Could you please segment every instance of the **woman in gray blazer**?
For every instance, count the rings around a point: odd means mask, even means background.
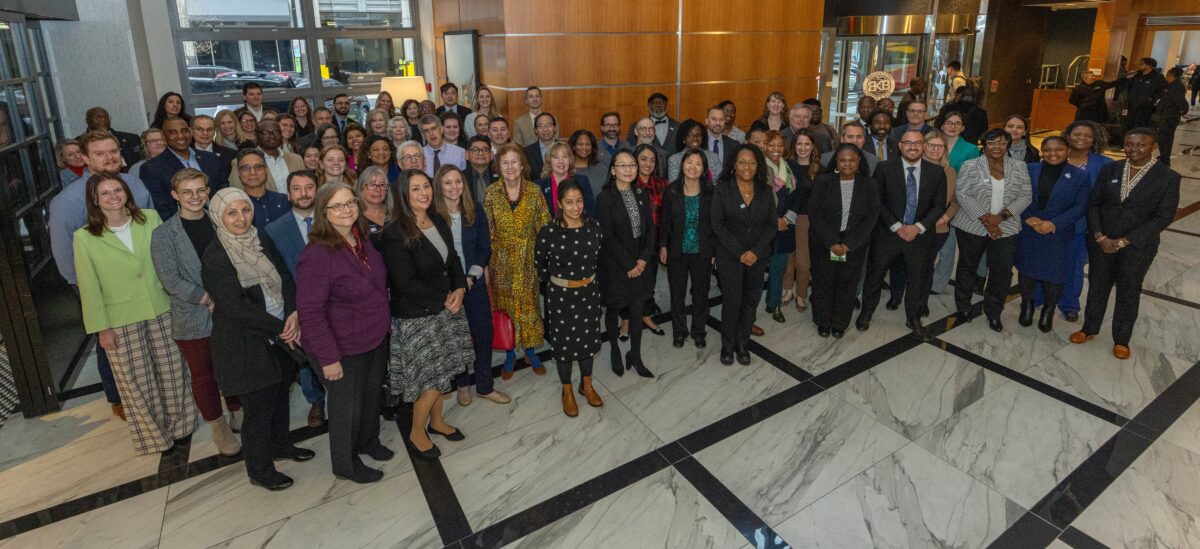
[[[1000,316],[1011,282],[1016,246],[1016,236],[1021,230],[1021,213],[1032,202],[1032,191],[1027,166],[1023,161],[1010,158],[1007,153],[1012,137],[1002,129],[991,129],[982,136],[984,155],[963,163],[956,182],[956,196],[960,209],[951,222],[956,232],[960,255],[956,273],[955,300],[959,317],[964,321],[970,321],[971,296],[977,280],[976,270],[983,255],[987,253],[988,283],[984,295],[984,311],[991,329],[998,332],[1003,330]]]
[[[213,376],[213,364],[209,339],[212,327],[211,311],[214,304],[202,285],[200,257],[216,235],[212,222],[205,211],[209,190],[207,175],[198,170],[186,168],[173,175],[171,194],[179,205],[179,215],[173,216],[154,230],[151,236],[151,256],[157,275],[170,297],[172,336],[185,358],[190,374],[193,397],[204,419],[211,427],[214,442],[222,455],[233,456],[241,452],[241,444],[234,435],[234,429],[240,430],[241,405],[237,397],[226,397],[226,405],[231,412],[229,420],[224,415],[219,391]]]

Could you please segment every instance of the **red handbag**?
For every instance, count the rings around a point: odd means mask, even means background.
[[[491,304],[491,316],[493,331],[492,349],[496,350],[509,351],[515,349],[515,326],[509,314],[504,310],[496,308],[491,285],[489,280],[487,288],[490,306]]]

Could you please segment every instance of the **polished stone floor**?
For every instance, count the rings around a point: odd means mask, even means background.
[[[1186,547],[1200,545],[1200,212],[1174,222],[1148,278],[1129,361],[1113,359],[1108,327],[1089,345],[1071,345],[1066,338],[1079,326],[1059,317],[1051,333],[1017,325],[1015,301],[1004,310],[1005,332],[991,332],[981,320],[963,325],[949,319],[951,296],[931,296],[931,323],[938,339],[926,344],[907,338],[901,313],[879,307],[871,331],[850,331],[843,340],[819,338],[808,316],[788,307],[783,325],[759,315],[767,335],[754,339],[752,365],[721,366],[713,328],[706,349],[671,347],[670,338],[645,334],[644,355],[655,379],[613,375],[605,345],[596,362],[597,386],[606,404],[569,419],[560,412],[558,380],[523,369],[497,386],[515,399],[507,406],[478,400],[465,408],[446,398],[447,420],[468,434],[463,442],[438,441],[444,456],[434,464],[411,459],[403,452],[382,465],[384,481],[363,487],[330,475],[325,431],[303,427],[307,405],[293,390],[293,437],[318,455],[312,462],[280,464],[297,484],[277,494],[249,485],[240,461],[217,456],[206,426],[197,431],[188,449],[169,457],[134,457],[125,424],[111,417],[103,396],[94,392],[65,401],[63,411],[35,419],[13,418],[0,432],[0,547],[607,547]],[[1200,200],[1200,156],[1189,153],[1200,141],[1200,121],[1181,127],[1174,163],[1187,177],[1181,209]],[[402,450],[402,438],[393,422],[383,426],[384,443]],[[94,365],[87,364],[76,382],[82,388],[95,382]],[[720,297],[715,293],[710,325],[717,324]]]

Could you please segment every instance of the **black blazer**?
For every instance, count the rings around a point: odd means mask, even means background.
[[[787,210],[797,213],[799,215],[808,215],[808,202],[814,183],[814,179],[808,176],[808,168],[799,164],[796,160],[786,160],[793,175],[796,179],[796,187],[789,196],[789,204]]]
[[[214,302],[210,342],[216,382],[223,393],[230,395],[241,395],[256,391],[291,378],[297,365],[284,359],[270,349],[269,341],[275,339],[284,327],[284,322],[267,312],[261,286],[242,288],[235,269],[226,250],[219,239],[214,239],[204,252],[202,259],[202,284]],[[258,231],[263,252],[274,265],[281,278],[285,318],[295,310],[295,282],[271,239],[262,231]]]
[[[739,145],[737,141],[726,135],[721,135],[721,144],[719,148],[722,162],[722,166],[732,165],[735,161],[734,152]],[[712,144],[709,140],[706,149],[712,151]],[[705,130],[705,137],[711,139],[707,134],[707,130]],[[715,173],[714,179],[720,175]],[[666,162],[665,159],[661,161]]]
[[[222,170],[221,177],[227,182],[232,170],[232,167],[237,155],[237,150],[214,143],[212,145],[212,153],[216,155],[219,161]]]
[[[874,173],[874,177],[881,205],[878,222],[880,230],[891,234],[890,227],[896,223],[902,223],[907,195],[906,186],[907,174],[901,156],[891,160],[881,162]],[[922,159],[920,163],[920,174],[915,222],[924,226],[926,231],[917,238],[932,237],[936,234],[936,222],[945,213],[947,197],[947,181],[944,168],[936,164]]]
[[[1157,251],[1161,232],[1173,222],[1179,204],[1181,175],[1163,163],[1156,163],[1131,191],[1124,202],[1119,199],[1122,175],[1126,160],[1106,164],[1098,174],[1088,207],[1088,238],[1099,232],[1112,239],[1126,238],[1134,249],[1154,255]]]
[[[686,224],[686,211],[685,198],[682,181],[677,181],[669,186],[663,193],[658,242],[658,247],[668,249],[668,257],[675,258],[684,256],[682,249]],[[712,258],[714,241],[711,217],[713,188],[701,185],[699,212],[697,223],[698,233],[699,255],[702,259]]]
[[[618,306],[650,297],[654,282],[648,275],[648,269],[638,278],[630,279],[626,273],[635,267],[637,260],[654,261],[656,231],[651,214],[649,198],[645,190],[635,184],[633,192],[637,202],[641,228],[641,238],[633,238],[631,219],[619,192],[614,184],[602,191],[597,199],[597,218],[603,238],[598,263],[598,273],[602,300],[605,304]]]
[[[380,250],[384,258],[391,290],[390,307],[392,316],[396,318],[418,318],[435,315],[443,310],[447,294],[458,289],[466,289],[466,280],[461,261],[456,251],[449,227],[440,216],[431,215],[430,219],[442,238],[448,250],[446,260],[423,234],[417,245],[410,247],[404,243],[398,223],[392,223],[385,227],[380,240]]]
[[[528,179],[532,181],[537,181],[541,176],[545,160],[542,154],[539,142],[535,142],[525,147],[524,151],[530,168],[530,173]]]
[[[746,251],[752,251],[760,261],[769,259],[771,251],[771,245],[778,229],[775,193],[771,187],[764,185],[755,187],[754,197],[748,206],[743,203],[736,181],[731,180],[727,183],[719,183],[713,193],[711,208],[712,229],[718,242],[715,253],[738,258]]]
[[[815,182],[809,201],[810,239],[816,243],[820,250],[827,250],[835,244],[841,243],[847,246],[852,253],[866,248],[879,216],[880,206],[877,186],[874,181],[861,175],[856,175],[855,184],[846,231],[840,231],[842,206],[839,174],[833,173],[820,175]]]
[[[168,150],[149,160],[141,167],[139,176],[150,193],[156,210],[164,221],[175,215],[179,211],[175,199],[171,196],[173,176],[185,168],[184,164],[178,159],[174,153]],[[199,151],[193,149],[192,153],[201,170],[209,179],[210,196],[220,190],[228,186],[228,165],[223,171],[219,159],[215,154],[204,151]]]
[[[886,157],[888,160],[900,158],[899,145],[898,141],[889,134],[886,140]],[[877,149],[875,139],[873,134],[868,134],[866,138],[863,150],[874,154],[882,160],[883,156],[880,155]]]

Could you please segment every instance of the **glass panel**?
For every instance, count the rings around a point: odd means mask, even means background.
[[[412,16],[411,0],[316,0],[316,12],[320,27],[325,28],[354,27],[372,27],[415,28],[415,23]]]
[[[264,88],[286,88],[305,87],[308,82],[308,72],[304,40],[244,40],[240,41],[184,41],[183,45],[189,88],[193,94],[239,92],[245,83],[256,82]]]
[[[0,185],[4,185],[4,191],[8,194],[14,210],[18,210],[28,204],[31,200],[31,195],[28,184],[25,180],[25,175],[19,149],[11,149],[0,154]]]
[[[22,133],[17,135],[17,139],[24,139],[41,133],[45,125],[45,121],[38,109],[36,98],[30,96],[29,89],[23,84],[11,86],[18,115],[22,122]]]
[[[17,220],[25,263],[32,277],[42,262],[50,257],[49,233],[47,227],[48,211],[45,203],[31,209],[22,217]]]
[[[323,63],[321,69],[324,77],[322,84],[327,87],[364,84],[376,84],[384,77],[412,74],[416,57],[414,40],[410,38],[396,39],[344,39],[326,38],[317,43]]]
[[[13,31],[11,27],[11,23],[0,21],[0,78],[9,79],[21,76],[20,67],[17,60],[17,47],[14,42]]]
[[[30,56],[34,65],[35,72],[39,73],[47,71],[44,61],[44,50],[42,41],[40,36],[40,32],[32,28],[26,28],[26,43],[29,47],[31,55]]]
[[[962,36],[949,36],[947,37],[938,37],[935,41],[933,51],[932,67],[936,73],[930,98],[938,102],[937,106],[938,110],[946,100],[945,95],[947,84],[945,65],[951,61],[958,60],[963,63],[964,74],[970,75],[969,61],[965,58],[967,43],[966,38]]]
[[[52,147],[47,140],[42,139],[30,147],[32,180],[38,195],[50,189],[54,182],[54,175],[57,171],[57,166]]]
[[[254,27],[302,27],[301,0],[175,0],[181,28]]]
[[[893,96],[899,98],[909,87],[911,79],[917,75],[918,68],[919,50],[921,46],[921,38],[916,36],[890,36],[885,38],[885,45],[882,53],[883,59],[883,70],[888,72],[895,80],[895,90]]]
[[[14,111],[10,105],[8,96],[4,93],[0,93],[0,150],[13,144],[19,140],[17,129],[14,125],[14,120],[21,120],[18,118],[14,119]]]
[[[845,95],[844,100],[845,111],[849,115],[857,116],[857,102],[863,94],[862,83],[868,74],[874,70],[873,48],[874,42],[869,40],[846,40],[844,55],[844,63],[842,79],[842,88]]]
[[[835,40],[833,43],[832,73],[830,81],[830,95],[832,104],[829,109],[824,109],[829,122],[840,128],[840,118],[847,108],[844,102],[842,95],[843,88],[841,76],[842,72],[842,60],[844,56],[845,40]]]

